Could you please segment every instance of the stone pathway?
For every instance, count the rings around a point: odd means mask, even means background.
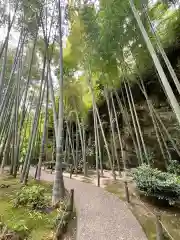
[[[132,213],[128,208],[126,204],[117,197],[101,188],[99,188],[90,184],[71,179],[64,177],[65,185],[67,189],[74,189],[75,193],[75,205],[77,212],[77,240],[148,240],[140,225]],[[42,171],[41,179],[48,181],[53,181],[54,177],[53,175]],[[31,168],[31,174],[34,174],[35,169]]]

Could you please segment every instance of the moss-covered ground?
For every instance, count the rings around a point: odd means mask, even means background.
[[[43,213],[29,209],[24,207],[20,207],[16,208],[13,203],[17,193],[23,185],[19,183],[19,179],[15,179],[9,176],[2,175],[4,176],[0,176],[0,186],[4,185],[5,187],[0,187],[0,221],[8,227],[8,229],[20,230],[20,229],[24,230],[26,229],[28,233],[28,238],[26,239],[39,240],[48,239],[52,239],[52,235],[54,224],[57,214],[57,210],[54,210],[49,213]],[[50,197],[52,192],[52,185],[48,183],[44,182],[38,182],[34,180],[30,180],[27,185],[40,185],[46,188],[46,195]]]

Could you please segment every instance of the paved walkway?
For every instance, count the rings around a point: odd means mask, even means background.
[[[82,182],[72,179],[64,178],[66,189],[74,189],[75,193],[75,204],[77,211],[77,215],[78,219],[77,224],[77,240],[148,240],[138,222],[134,216],[123,201],[122,201],[117,197],[109,193],[102,189],[87,183]],[[48,181],[53,181],[54,176],[46,172],[42,172],[41,179]],[[31,173],[32,175],[35,169],[31,169]]]

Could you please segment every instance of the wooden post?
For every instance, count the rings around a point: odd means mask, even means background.
[[[99,188],[100,186],[100,174],[98,170],[97,179],[97,184]]]
[[[70,166],[70,180],[72,177],[72,163]]]
[[[37,175],[38,165],[36,165],[35,176],[34,174],[34,179],[36,179]]]
[[[124,181],[125,192],[126,196],[126,200],[129,204],[130,202],[129,191],[127,181]]]
[[[53,173],[53,164],[50,164],[51,174]]]
[[[70,196],[68,206],[67,211],[73,212],[74,204],[74,189],[71,189],[70,192]]]
[[[156,240],[163,240],[164,239],[163,234],[163,229],[160,221],[161,219],[161,217],[159,213],[157,213],[155,214],[156,218]]]
[[[113,168],[112,171],[113,180],[116,181],[116,174]]]
[[[88,162],[85,163],[84,176],[87,177],[88,175]]]
[[[71,209],[70,207],[71,211],[73,211],[74,205],[74,189],[71,189],[70,192],[70,203]]]

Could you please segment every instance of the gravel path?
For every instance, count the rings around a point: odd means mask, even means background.
[[[64,178],[66,189],[74,189],[75,193],[75,204],[78,218],[77,223],[77,240],[148,240],[144,233],[141,227],[136,219],[128,208],[126,204],[117,197],[109,193],[102,189],[87,183],[80,182],[72,179]],[[42,172],[41,179],[48,181],[53,181],[54,176],[46,172]],[[31,169],[31,175],[36,170]]]

